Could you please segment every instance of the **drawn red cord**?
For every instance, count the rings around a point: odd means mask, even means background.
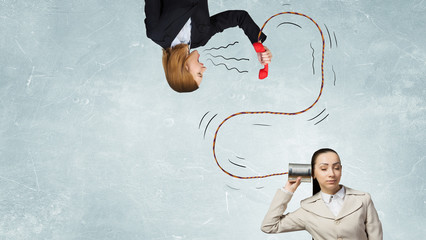
[[[286,14],[292,14],[302,16],[307,18],[315,24],[318,29],[321,36],[322,42],[322,53],[321,70],[322,78],[320,91],[318,96],[314,103],[305,109],[298,112],[289,113],[283,112],[260,111],[256,111],[252,112],[251,111],[245,112],[239,112],[231,115],[224,119],[218,127],[215,133],[213,141],[213,155],[217,165],[223,172],[232,177],[240,179],[254,179],[265,178],[275,176],[284,175],[288,173],[288,172],[275,173],[266,175],[244,177],[235,175],[225,170],[218,162],[215,149],[216,145],[217,136],[220,129],[223,124],[227,121],[232,118],[240,115],[253,114],[265,114],[286,115],[290,116],[294,115],[298,115],[308,111],[309,110],[314,107],[321,97],[324,85],[324,58],[325,42],[322,30],[316,22],[310,17],[304,14],[299,13],[295,12],[281,12],[270,17],[263,25],[259,32],[258,39],[259,41],[262,32],[268,21],[275,17],[279,15]]]

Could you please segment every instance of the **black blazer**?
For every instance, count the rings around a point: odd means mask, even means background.
[[[249,39],[251,43],[257,42],[260,29],[246,11],[241,10],[225,11],[210,17],[208,9],[208,0],[145,0],[145,12],[146,16],[145,21],[147,37],[165,49],[170,47],[172,42],[190,17],[192,23],[191,34],[191,48],[196,48],[205,45],[212,36],[217,33],[222,31],[227,28],[238,26],[241,28]],[[260,39],[263,43],[267,36],[262,33]]]

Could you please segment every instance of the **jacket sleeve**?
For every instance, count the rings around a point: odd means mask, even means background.
[[[367,200],[367,216],[365,224],[366,226],[366,232],[369,240],[382,240],[383,238],[382,226],[375,208],[370,195],[368,193],[367,195],[368,199]]]
[[[158,27],[160,24],[160,22],[163,22],[167,19],[161,19],[161,15],[162,1],[158,0],[145,0],[145,16],[146,14],[145,22],[147,35],[149,38],[157,32],[159,31]]]
[[[215,27],[215,33],[222,32],[224,29],[237,26],[241,28],[249,39],[251,43],[258,42],[258,36],[260,29],[253,20],[247,12],[242,10],[231,10],[229,11],[221,12],[211,17],[210,20],[211,24]],[[264,42],[266,39],[266,35],[262,33],[260,37],[260,41]]]
[[[287,207],[288,202],[292,199],[292,194],[278,190],[262,223],[261,230],[266,233],[274,233],[289,232],[294,231],[305,230],[305,225],[302,219],[302,209],[300,208],[294,212],[283,215]]]

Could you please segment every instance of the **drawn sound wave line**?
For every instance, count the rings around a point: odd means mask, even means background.
[[[334,40],[335,38],[336,49],[338,46],[337,39],[334,31],[333,30]]]
[[[213,59],[212,61],[210,58],[206,60],[210,60],[213,64],[214,65],[216,66],[223,65],[228,69],[226,70],[232,71],[230,70],[234,69],[240,73],[247,73],[249,72],[245,70],[241,71],[238,69],[234,67],[230,68],[226,65],[227,64],[221,63],[217,64],[213,62]]]
[[[326,108],[322,110],[319,114],[312,118],[306,121],[311,121],[315,119],[325,112]],[[326,119],[329,115],[328,113],[326,116],[319,121],[314,124],[315,125],[319,124],[321,122]]]
[[[318,124],[324,120],[330,115],[328,113],[325,117],[313,125],[317,125]]]
[[[310,121],[316,118],[322,114],[326,109],[326,108],[323,110],[317,115],[315,117],[308,120],[306,121]]]
[[[246,166],[238,164],[237,164],[233,162],[229,159],[227,160],[232,164],[242,168],[246,168]]]
[[[324,35],[319,25],[310,17],[304,14],[295,12],[281,12],[270,17],[263,25],[258,35],[258,42],[260,39],[260,37],[263,30],[268,21],[277,16],[283,14],[292,14],[301,16],[309,19],[317,28],[321,37],[322,43],[322,49],[321,72],[321,85],[318,96],[314,102],[308,107],[300,111],[296,112],[283,112],[261,111],[251,111],[234,113],[223,120],[218,126],[214,135],[213,142],[212,150],[214,159],[218,167],[225,173],[230,176],[234,178],[241,179],[257,179],[270,177],[284,175],[289,173],[287,172],[273,173],[268,175],[248,176],[239,176],[231,173],[226,170],[220,165],[216,155],[216,143],[219,131],[223,124],[233,117],[245,115],[250,114],[266,114],[281,115],[292,116],[301,114],[306,112],[313,108],[317,103],[321,97],[324,86],[324,62],[325,42]]]
[[[312,43],[310,43],[310,46],[312,50],[312,59],[313,57],[312,63],[313,75],[315,75],[315,69],[314,65],[315,59],[314,53],[315,53],[313,46],[312,48]]]
[[[332,47],[332,42],[329,30],[326,24],[324,24],[326,28],[329,38],[330,46],[330,50]]]
[[[268,127],[272,125],[264,124],[254,124],[252,125],[259,126],[265,126]]]
[[[278,26],[277,24],[277,29],[280,25],[287,24],[288,24],[296,26],[302,29],[303,28],[299,25],[295,23],[291,22],[284,22],[280,23]]]
[[[215,114],[209,121],[207,125],[206,126],[205,130],[204,131],[203,139],[205,139],[206,132],[208,128],[208,127],[213,119],[219,114]]]
[[[209,55],[215,58],[216,58],[220,57],[226,60],[230,60],[243,61],[249,61],[249,59],[245,58],[239,58],[239,59],[231,57],[232,58],[227,58],[221,55],[213,55],[209,53],[206,54]]]
[[[210,113],[210,111],[209,111],[205,113],[201,119],[199,123],[199,125],[198,129],[200,129],[201,124],[203,120],[208,113]]]
[[[225,46],[215,47],[211,47],[213,48],[203,50],[203,52],[213,50],[225,49],[229,47],[230,46],[232,46],[240,42],[236,41],[233,43],[231,43]]]
[[[232,187],[227,184],[226,185],[227,187],[234,190],[240,190],[240,189]]]
[[[332,69],[334,76],[334,87],[336,84],[336,74],[334,70],[334,66],[332,64]]]

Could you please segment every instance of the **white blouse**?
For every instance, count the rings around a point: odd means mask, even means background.
[[[176,37],[173,41],[171,45],[171,47],[173,47],[179,44],[190,44],[191,34],[191,18],[189,18],[189,19],[180,31]]]
[[[343,185],[342,187],[337,193],[333,195],[327,194],[321,191],[321,195],[324,202],[334,215],[337,217],[338,214],[342,208],[345,196],[345,189]]]

